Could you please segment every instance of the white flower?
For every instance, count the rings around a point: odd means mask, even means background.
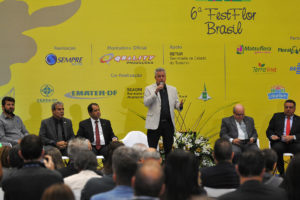
[[[195,142],[195,144],[200,144],[201,140],[200,139],[196,139]]]

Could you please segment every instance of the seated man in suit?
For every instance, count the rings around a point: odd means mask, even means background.
[[[243,106],[244,105],[238,104],[234,106],[233,111],[233,116],[225,118],[222,119],[222,123],[221,127],[220,136],[222,138],[228,139],[232,144],[232,148],[235,155],[233,161],[235,163],[236,163],[241,153],[247,149],[258,149],[256,142],[258,136],[254,125],[254,121],[252,117],[245,116],[245,110]]]
[[[269,123],[269,126],[266,132],[268,138],[271,144],[271,148],[275,150],[277,153],[278,158],[277,163],[277,168],[280,174],[283,175],[284,171],[283,153],[289,152],[294,154],[300,151],[300,117],[294,114],[296,107],[295,101],[291,100],[286,100],[284,104],[284,112],[275,113]]]
[[[52,104],[52,112],[53,116],[49,118],[42,121],[39,133],[40,136],[44,145],[49,145],[57,147],[61,151],[62,155],[67,155],[67,150],[66,152],[67,144],[68,140],[69,140],[74,137],[74,134],[71,120],[63,117],[64,115],[64,106],[62,102],[56,102]]]
[[[232,151],[232,145],[227,139],[221,138],[215,142],[213,155],[215,160],[216,165],[211,167],[202,168],[200,171],[201,171],[201,177],[202,185],[206,187],[217,188],[235,188],[239,187],[240,183],[239,177],[236,171],[235,167],[232,163],[232,161],[234,154]]]
[[[240,176],[240,181],[241,185],[236,191],[225,194],[218,198],[220,200],[242,200],[240,199],[247,200],[287,200],[287,196],[284,190],[280,188],[268,185],[262,183],[263,175],[265,170],[263,153],[259,150],[250,150],[246,152],[243,152],[238,162],[237,171]]]
[[[88,139],[89,140],[92,147],[93,152],[97,155],[102,155],[106,156],[107,151],[107,147],[106,146],[112,141],[116,141],[118,140],[116,136],[114,134],[111,125],[110,121],[105,119],[100,118],[101,115],[99,105],[95,103],[91,103],[88,107],[88,112],[90,116],[90,118],[82,121],[79,123],[79,129],[77,133],[77,136],[83,137]]]

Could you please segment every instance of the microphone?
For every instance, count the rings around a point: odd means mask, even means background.
[[[160,82],[159,85],[164,85],[164,82]]]

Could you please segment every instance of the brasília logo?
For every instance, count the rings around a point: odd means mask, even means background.
[[[48,65],[52,65],[56,64],[57,60],[57,56],[56,55],[51,53],[52,54],[48,54],[45,59],[45,60]]]
[[[54,91],[53,85],[52,87],[50,84],[45,84],[41,86],[40,91],[41,95],[45,97],[49,97],[53,95]]]

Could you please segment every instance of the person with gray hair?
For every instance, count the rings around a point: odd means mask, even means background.
[[[66,150],[67,146],[69,140],[74,137],[73,127],[72,126],[72,122],[70,119],[64,118],[64,106],[62,102],[56,102],[51,105],[52,111],[52,117],[48,118],[49,119],[42,120],[39,135],[41,137],[42,141],[45,146],[53,146],[57,148],[61,151],[62,155],[66,155],[67,154]]]
[[[146,124],[148,143],[150,147],[156,148],[161,135],[163,138],[163,143],[166,156],[172,149],[174,132],[175,130],[174,109],[181,111],[183,108],[183,100],[179,102],[177,90],[174,86],[166,85],[166,73],[165,69],[161,68],[157,68],[155,71],[155,77],[156,83],[150,85],[145,88],[144,99],[144,106],[148,107],[148,111],[146,119]]]
[[[132,148],[124,146],[122,146],[115,150],[113,154],[112,161],[113,174],[113,178],[116,184],[116,187],[112,190],[107,192],[92,196],[91,200],[120,199],[131,199],[133,196],[133,190],[131,186],[131,180],[132,178],[135,174],[137,169],[139,158],[138,152]]]
[[[148,148],[147,145],[146,145],[142,143],[136,143],[131,147],[136,150],[139,154],[140,159],[138,160],[142,161],[143,159],[143,155],[145,151],[147,151]]]
[[[92,178],[100,178],[101,176],[96,173],[95,172],[97,168],[98,164],[96,157],[96,156],[92,151],[88,150],[81,150],[75,155],[74,160],[74,166],[77,171],[79,171],[79,173],[69,176],[65,178],[64,179],[65,184],[69,186],[73,192],[76,200],[80,200],[81,196],[81,192],[88,180]]]
[[[148,148],[146,152],[145,150],[143,153],[143,163],[150,161],[156,161],[160,164],[162,163],[162,159],[160,154],[156,149],[152,148]]]

